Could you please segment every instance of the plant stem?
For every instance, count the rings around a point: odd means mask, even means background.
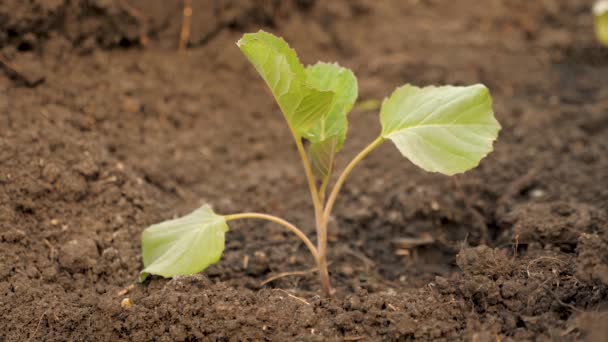
[[[305,150],[300,137],[292,130],[298,151],[304,167],[314,207],[317,238],[317,245],[315,257],[319,270],[320,279],[324,293],[329,297],[332,293],[327,266],[326,253],[322,255],[319,253],[320,249],[325,247],[323,234],[324,234],[322,219],[323,211],[322,197],[325,193],[321,194],[317,188],[315,183],[315,179]],[[325,191],[323,186],[323,191]]]
[[[293,233],[301,239],[310,251],[314,258],[317,264],[319,259],[317,250],[314,245],[304,233],[298,228],[294,225],[287,221],[281,218],[271,215],[259,213],[251,212],[246,212],[237,214],[225,215],[224,217],[227,222],[230,221],[242,219],[260,219],[270,221],[278,224],[282,226]]]
[[[302,143],[302,139],[298,136],[294,130],[292,130],[292,134],[294,137],[295,141],[305,172],[314,208],[315,217],[315,221],[317,233],[318,245],[317,250],[320,246],[320,240],[321,236],[319,234],[320,232],[319,227],[321,226],[321,222],[323,211],[323,205],[321,201],[321,196],[319,191],[315,183],[315,179],[312,170],[308,157],[308,156]]]
[[[326,189],[329,182],[329,180],[330,176],[328,174],[322,182],[319,188],[318,192],[319,196],[319,200],[321,204],[322,207],[325,199]],[[331,172],[330,170],[330,174],[331,176]]]
[[[319,277],[322,287],[323,291],[327,297],[331,297],[334,293],[333,288],[332,290],[329,274],[327,260],[326,255],[319,254],[317,260],[317,264],[319,272]]]
[[[299,154],[301,160],[304,168],[311,196],[313,203],[315,214],[315,222],[319,225],[322,213],[322,205],[320,199],[318,190],[315,183],[315,179],[308,158],[307,154],[302,143],[302,139],[292,130],[292,131]]]
[[[326,260],[327,250],[327,226],[332,209],[338,194],[347,177],[358,163],[362,160],[372,151],[384,142],[384,137],[378,137],[365,148],[357,155],[355,156],[341,173],[328,198],[320,221],[317,227],[317,231],[319,239],[317,248],[318,254],[319,276],[325,292],[330,295],[332,291],[330,286]]]

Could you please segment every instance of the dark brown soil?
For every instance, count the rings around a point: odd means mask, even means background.
[[[606,341],[608,331],[608,51],[594,43],[588,0],[449,1],[430,0],[356,1],[195,1],[190,49],[183,53],[176,52],[181,15],[181,2],[120,0],[113,1],[15,0],[0,3],[0,41],[3,72],[0,78],[0,341],[299,340],[306,341],[443,339],[482,341],[563,340]],[[269,224],[243,221],[231,225],[223,260],[200,275],[136,283],[141,264],[139,237],[145,227],[210,202],[218,212],[263,211],[282,216],[312,231],[312,212],[303,175],[283,119],[260,78],[233,44],[243,33],[263,28],[283,35],[307,62],[336,60],[354,70],[359,77],[360,99],[379,99],[404,82],[422,85],[486,83],[494,95],[496,115],[503,126],[495,151],[475,170],[453,178],[425,173],[402,158],[393,146],[384,145],[354,172],[338,202],[330,234],[331,275],[337,291],[334,299],[323,298],[315,273],[286,277],[262,285],[263,280],[282,272],[307,270],[314,266],[306,248],[293,237]],[[351,112],[349,135],[340,165],[378,134],[377,112]],[[427,243],[413,247],[398,243],[423,237]],[[120,306],[128,297],[131,308]]]

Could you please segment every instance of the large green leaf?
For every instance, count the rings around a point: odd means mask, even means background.
[[[447,86],[418,88],[409,84],[395,90],[389,98],[384,101],[381,110],[382,137],[392,140],[403,155],[425,170],[450,175],[463,172],[475,167],[493,148],[492,144],[501,128],[492,111],[492,100],[488,90],[483,84],[464,87]]]
[[[144,269],[141,273],[140,280],[145,280],[149,274],[159,275],[165,277],[194,274],[202,271],[210,265],[218,262],[224,249],[225,232],[229,229],[223,216],[215,214],[209,206],[205,205],[190,214],[180,218],[153,225],[144,230],[142,234],[142,246]]]
[[[604,45],[608,47],[608,1],[604,0],[601,0],[596,2],[593,8],[593,11],[595,19],[595,28],[596,36],[599,42]]]
[[[337,63],[319,63],[306,68],[307,82],[317,89],[325,91],[333,91],[335,95],[331,108],[323,115],[304,137],[311,141],[310,154],[312,167],[316,177],[323,181],[330,176],[334,165],[335,155],[341,148],[345,139],[347,130],[347,114],[352,109],[357,97],[357,79],[351,70],[341,67]]]
[[[300,136],[306,135],[321,117],[328,112],[333,103],[334,95],[333,91],[324,91],[316,89],[306,83],[306,71],[299,61],[295,52],[283,39],[263,31],[255,33],[246,34],[236,43],[268,85],[291,128]]]

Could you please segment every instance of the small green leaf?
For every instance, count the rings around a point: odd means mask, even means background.
[[[601,44],[608,47],[608,0],[601,0],[597,1],[593,8],[593,12],[594,16],[596,37]]]
[[[488,90],[483,84],[464,87],[447,86],[418,88],[409,84],[395,90],[389,98],[384,101],[381,110],[382,137],[392,140],[403,155],[424,170],[450,175],[461,173],[477,166],[482,158],[492,151],[492,145],[501,127],[493,114],[491,97]]]
[[[140,276],[140,281],[144,281],[149,274],[158,275],[165,277],[173,277],[179,275],[188,275],[197,273],[202,271],[210,265],[218,262],[224,249],[225,233],[229,228],[223,216],[215,214],[209,206],[205,205],[190,214],[180,218],[153,225],[144,230],[142,234],[142,247],[144,268]]]
[[[357,98],[357,79],[351,70],[341,67],[337,63],[331,64],[321,62],[306,68],[307,83],[320,90],[333,91],[335,95],[331,108],[319,119],[315,125],[305,136],[311,143],[309,150],[313,173],[321,182],[325,182],[332,172],[336,153],[340,150],[346,137],[347,127],[347,116]]]
[[[300,136],[304,136],[330,108],[333,102],[334,96],[333,91],[324,91],[316,89],[306,83],[306,71],[299,61],[295,52],[284,40],[264,31],[250,34],[246,34],[236,43],[268,85],[287,121],[291,128]]]
[[[320,118],[311,131],[304,136],[312,142],[321,142],[331,137],[339,137],[338,141],[337,150],[341,148],[346,135],[347,127],[347,114],[352,108],[356,100],[358,91],[357,86],[357,79],[351,70],[341,67],[336,63],[320,63],[307,67],[306,71],[308,84],[319,90],[326,91],[331,91],[335,93],[334,100],[330,109]]]
[[[355,106],[355,110],[362,111],[374,111],[380,109],[381,105],[382,105],[382,101],[374,99],[367,99],[369,100],[365,100],[358,102]]]
[[[333,170],[335,162],[335,156],[337,152],[338,142],[339,137],[335,136],[319,142],[315,142],[311,143],[309,150],[311,162],[311,166],[314,176],[321,181],[325,181],[331,174]]]

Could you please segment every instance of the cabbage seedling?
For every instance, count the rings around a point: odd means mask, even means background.
[[[601,44],[608,47],[608,0],[598,0],[593,7],[593,11],[595,26],[596,37]]]
[[[198,273],[219,260],[224,249],[225,233],[233,220],[254,219],[271,221],[295,234],[309,250],[316,263],[323,291],[327,296],[332,294],[327,263],[327,226],[337,197],[348,176],[365,157],[387,140],[392,141],[403,156],[426,171],[452,175],[474,168],[493,148],[493,142],[497,137],[500,127],[492,112],[492,100],[487,88],[480,84],[469,86],[430,86],[422,88],[407,84],[398,88],[382,102],[379,116],[382,129],[378,136],[349,162],[337,179],[331,191],[327,191],[334,166],[335,156],[343,146],[347,130],[347,114],[357,99],[357,81],[352,71],[337,64],[319,63],[306,67],[301,64],[295,52],[284,40],[266,32],[261,31],[242,36],[237,45],[269,87],[289,127],[302,162],[314,209],[316,228],[316,245],[297,227],[284,219],[267,214],[251,212],[222,215],[215,213],[208,204],[183,217],[150,226],[142,233],[142,244],[144,268],[140,275],[141,282],[150,274],[168,277]],[[310,142],[307,150],[303,140]]]

